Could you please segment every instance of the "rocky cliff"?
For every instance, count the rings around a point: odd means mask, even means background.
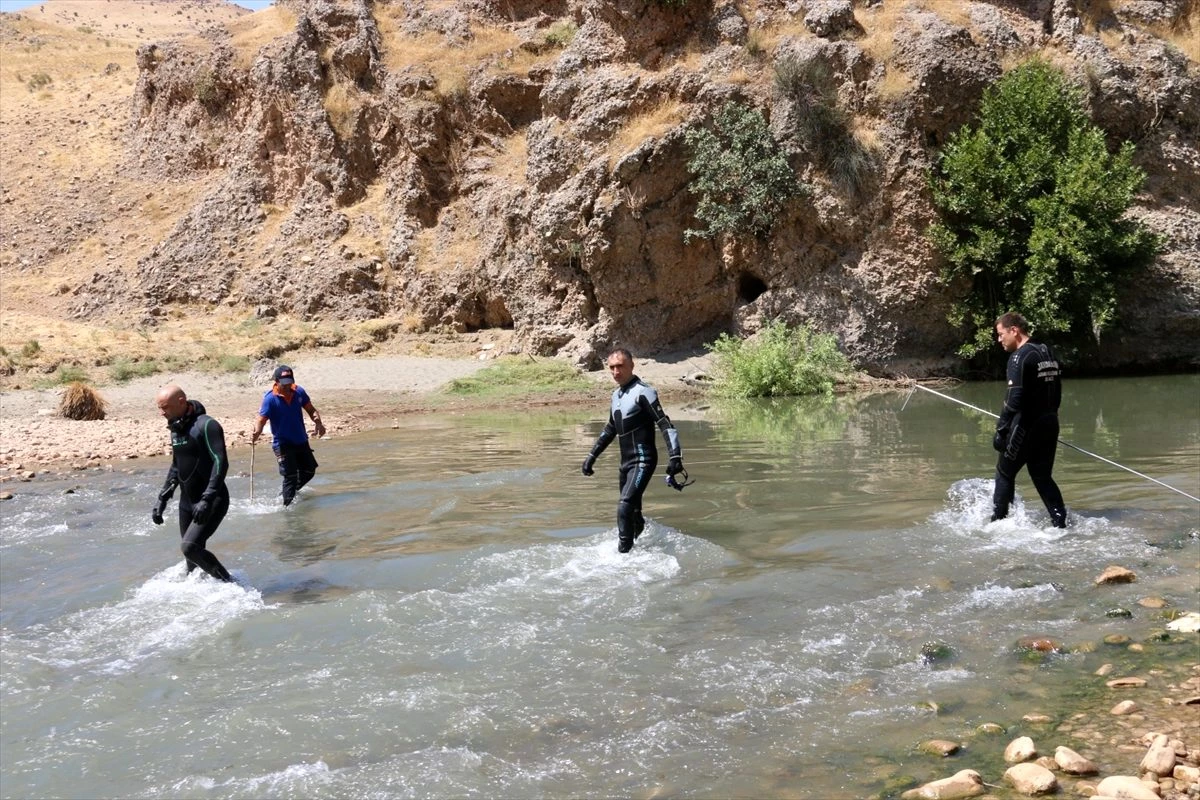
[[[972,2],[889,0],[852,6],[847,0],[544,0],[431,0],[408,2],[284,0],[272,9],[190,39],[145,44],[138,50],[124,169],[165,180],[200,181],[204,189],[178,223],[134,265],[99,276],[77,291],[76,315],[105,315],[116,296],[135,303],[148,323],[174,304],[226,304],[309,318],[388,319],[411,330],[511,328],[519,348],[594,366],[612,344],[645,352],[709,339],[721,331],[750,332],[772,316],[835,332],[854,361],[874,373],[919,375],[954,370],[960,334],[945,322],[953,288],[937,282],[938,262],[923,234],[932,217],[925,177],[940,144],[973,115],[982,91],[1008,67],[1036,53],[1060,66],[1085,90],[1090,113],[1114,141],[1133,140],[1149,181],[1133,213],[1167,238],[1166,250],[1145,278],[1125,288],[1120,323],[1102,340],[1102,369],[1196,367],[1200,359],[1200,68],[1195,59],[1200,17],[1195,0],[992,0]],[[696,223],[683,134],[731,100],[753,105],[767,116],[807,192],[792,201],[767,238],[684,240]],[[827,64],[838,106],[849,116],[858,160],[851,176],[833,173],[804,143],[790,140],[788,120],[801,111],[777,86],[776,67],[786,59]]]

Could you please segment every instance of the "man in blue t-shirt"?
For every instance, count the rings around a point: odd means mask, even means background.
[[[302,411],[307,412],[315,424],[316,435],[321,438],[326,432],[319,413],[313,405],[306,391],[295,383],[292,368],[280,364],[273,373],[274,386],[265,393],[251,437],[251,445],[256,443],[268,421],[272,424],[273,448],[282,478],[282,496],[285,507],[291,503],[295,495],[314,475],[318,466],[310,446]]]

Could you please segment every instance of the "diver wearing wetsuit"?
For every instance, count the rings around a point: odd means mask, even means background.
[[[669,453],[668,477],[683,472],[681,450],[677,431],[662,409],[656,390],[633,374],[634,361],[628,350],[618,349],[609,355],[606,364],[618,387],[612,394],[609,420],[582,465],[582,474],[592,476],[594,463],[614,438],[618,438],[621,456],[619,471],[620,496],[617,511],[619,541],[618,552],[628,553],[646,525],[642,513],[642,496],[657,467],[657,451],[654,432],[655,425],[662,431]]]
[[[221,425],[206,413],[203,405],[197,401],[189,401],[179,386],[168,386],[159,391],[158,405],[170,428],[173,461],[151,516],[154,524],[163,524],[163,512],[176,487],[180,488],[179,523],[182,540],[181,550],[186,560],[189,574],[198,566],[215,579],[227,582],[232,581],[230,574],[215,556],[206,549],[207,540],[213,535],[228,511],[230,499],[225,480],[229,464]]]
[[[999,342],[1006,352],[1012,353],[1007,366],[1007,388],[1003,409],[998,421],[993,443],[1000,454],[997,464],[993,500],[993,521],[1006,518],[1015,493],[1015,478],[1022,466],[1028,465],[1029,474],[1051,518],[1051,524],[1058,528],[1066,528],[1067,513],[1061,491],[1052,477],[1059,431],[1058,409],[1061,402],[1060,366],[1049,346],[1030,341],[1027,322],[1021,315],[1010,312],[997,319],[995,326]]]

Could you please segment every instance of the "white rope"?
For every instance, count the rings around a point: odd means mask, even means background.
[[[1179,494],[1200,504],[1200,498],[1187,493],[1175,487],[1104,457],[1077,446],[1060,438],[1058,442],[1065,446],[1131,473]],[[914,390],[919,389],[942,398],[998,419],[998,415],[950,396],[914,383]],[[907,405],[907,398],[901,412]],[[908,398],[913,397],[911,391]]]

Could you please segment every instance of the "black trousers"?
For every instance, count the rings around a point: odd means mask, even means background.
[[[313,478],[319,465],[308,443],[294,444],[281,442],[273,447],[278,463],[279,471],[282,477],[282,496],[285,507],[291,503],[297,492]]]
[[[1021,468],[1027,465],[1030,477],[1049,514],[1054,527],[1066,527],[1066,509],[1060,489],[1051,476],[1056,455],[1059,424],[1056,414],[1044,414],[1027,427],[1017,427],[1011,432],[1006,449],[1001,453],[997,462],[993,500],[994,511],[993,520],[1006,518],[1015,493],[1015,478]]]
[[[187,563],[187,570],[189,574],[198,566],[215,579],[228,582],[232,580],[230,574],[216,557],[206,547],[207,541],[216,531],[228,511],[230,500],[228,492],[217,495],[212,502],[208,515],[203,523],[195,522],[192,517],[193,503],[181,493],[179,505],[179,523],[182,540],[181,549]]]
[[[618,532],[619,538],[618,551],[623,553],[631,551],[634,541],[644,529],[645,524],[642,512],[642,497],[652,478],[657,465],[657,453],[652,451],[648,452],[640,446],[632,458],[623,460],[619,472],[620,497],[617,509]]]

